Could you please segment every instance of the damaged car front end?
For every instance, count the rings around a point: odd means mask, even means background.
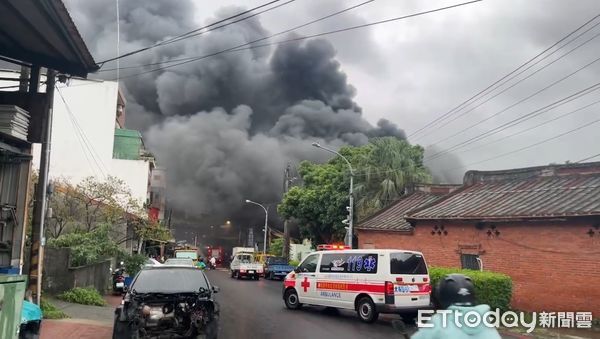
[[[213,298],[213,294],[218,292],[218,288],[211,285],[203,272],[192,267],[168,267],[164,266],[144,269],[138,275],[125,295],[122,304],[115,310],[115,323],[113,333],[113,338],[217,338],[219,311],[219,307]]]

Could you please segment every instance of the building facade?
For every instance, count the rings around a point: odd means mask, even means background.
[[[412,225],[410,231],[401,233],[386,231],[359,236],[360,247],[399,248],[423,252],[430,266],[437,266],[488,270],[507,274],[513,278],[513,291],[512,308],[531,311],[591,311],[595,314],[600,314],[600,289],[581,286],[594,286],[600,279],[598,259],[600,255],[600,163],[558,165],[500,171],[471,171],[466,173],[463,187],[433,202],[412,210],[404,215],[404,220]]]

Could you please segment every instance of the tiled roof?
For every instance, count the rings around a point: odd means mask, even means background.
[[[559,165],[502,171],[486,172],[472,171],[465,174],[465,186],[451,194],[436,202],[413,211],[406,219],[411,220],[446,219],[501,219],[538,218],[600,215],[600,163],[589,163],[578,165]]]
[[[405,215],[412,210],[433,202],[439,199],[452,190],[458,187],[454,185],[422,185],[413,193],[403,197],[391,205],[379,211],[373,215],[362,221],[356,227],[357,229],[368,230],[391,231],[408,232],[412,230],[412,226],[404,219]]]

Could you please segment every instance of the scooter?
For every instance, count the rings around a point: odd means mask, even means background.
[[[121,262],[119,267],[114,270],[112,274],[112,288],[114,293],[117,294],[121,294],[125,292],[125,280],[123,262]]]

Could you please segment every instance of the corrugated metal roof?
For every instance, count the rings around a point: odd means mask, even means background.
[[[89,72],[96,71],[98,67],[93,59],[62,1],[58,0],[11,0],[9,1],[0,1],[0,54],[11,59],[54,69],[60,72],[85,77]]]
[[[484,178],[462,188],[435,203],[413,212],[407,219],[412,220],[441,219],[503,219],[600,215],[600,173],[545,176],[537,173],[529,177],[511,178],[504,180],[497,178],[492,181]]]
[[[411,211],[420,207],[434,202],[458,187],[454,185],[422,185],[417,188],[417,191],[400,199],[391,205],[379,211],[373,215],[359,223],[356,227],[357,229],[368,230],[395,231],[404,232],[412,231],[412,226],[403,217]]]

